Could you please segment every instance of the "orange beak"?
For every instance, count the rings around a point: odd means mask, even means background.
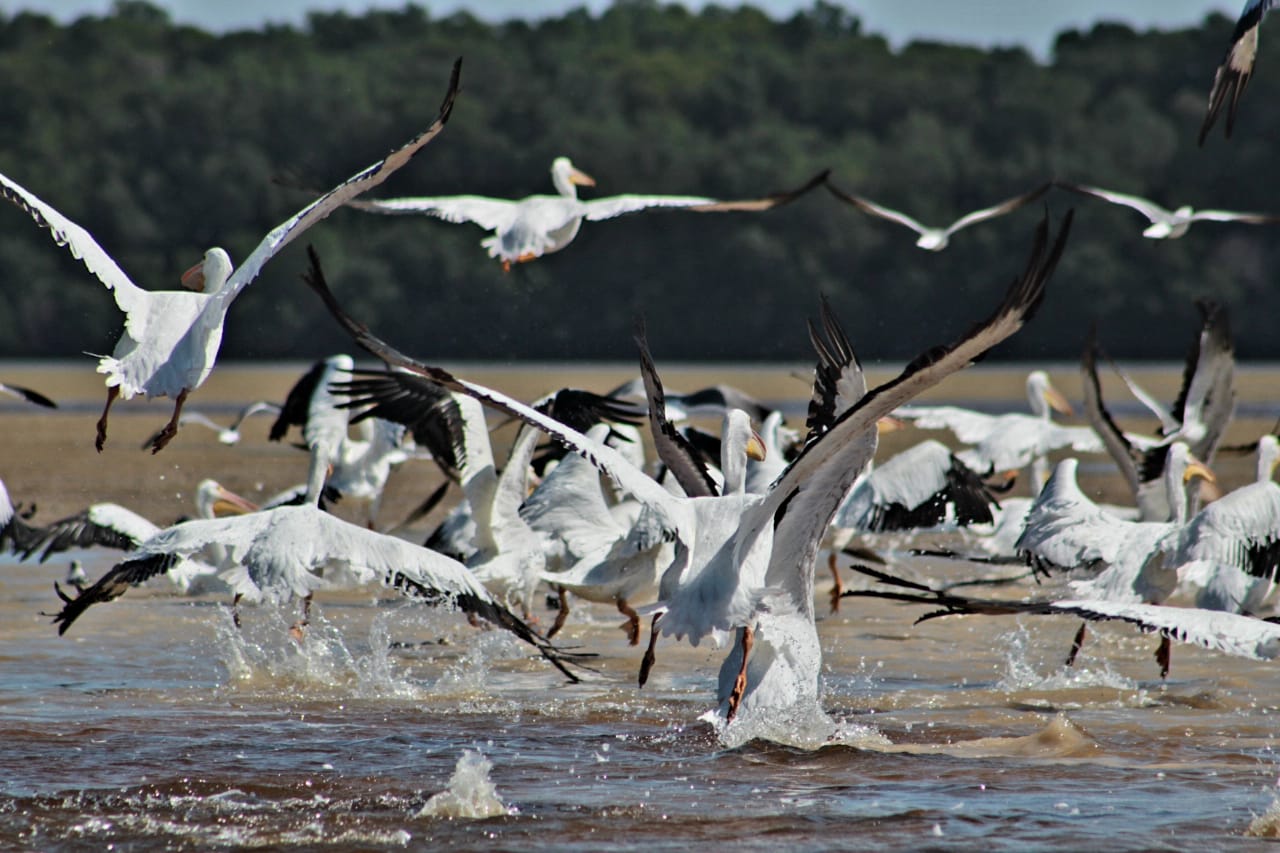
[[[595,187],[596,181],[590,176],[574,167],[569,173],[569,181],[577,185]]]
[[[190,290],[197,292],[203,292],[205,287],[204,262],[202,261],[191,267],[183,273],[180,279],[183,286]]]
[[[1045,389],[1044,394],[1045,401],[1056,411],[1066,416],[1074,416],[1074,410],[1067,399],[1054,387],[1050,386]]]

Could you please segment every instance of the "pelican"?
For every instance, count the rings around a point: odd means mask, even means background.
[[[1051,410],[1070,415],[1073,411],[1068,401],[1052,384],[1044,371],[1036,370],[1028,374],[1026,386],[1031,415],[1017,413],[990,415],[958,407],[911,406],[900,409],[893,415],[913,422],[921,429],[950,429],[959,441],[972,447],[957,454],[961,461],[977,472],[1010,471],[1033,465],[1035,483],[1032,491],[1038,490],[1048,476],[1047,453],[1058,448],[1069,447],[1078,452],[1102,452],[1105,448],[1091,428],[1058,425],[1051,420]]]
[[[1174,516],[1162,477],[1172,442],[1185,441],[1192,456],[1207,463],[1211,462],[1216,448],[1232,416],[1234,405],[1234,354],[1225,309],[1210,303],[1197,302],[1202,318],[1201,328],[1188,351],[1180,390],[1171,411],[1167,409],[1121,371],[1121,376],[1131,390],[1161,421],[1158,438],[1143,441],[1120,430],[1105,406],[1097,371],[1096,329],[1091,331],[1082,359],[1085,412],[1094,429],[1117,464],[1133,494],[1141,521],[1168,521]]]
[[[349,206],[365,211],[390,215],[405,214],[429,215],[454,223],[472,222],[494,233],[480,242],[490,256],[499,260],[508,272],[512,264],[526,262],[563,249],[575,238],[583,221],[599,221],[638,211],[657,208],[675,208],[699,212],[762,211],[790,202],[823,181],[826,173],[816,176],[799,189],[750,200],[725,201],[699,196],[621,195],[581,201],[576,194],[578,186],[595,186],[595,180],[574,166],[568,157],[561,156],[552,161],[551,176],[557,195],[533,195],[517,201],[470,195],[353,201]]]
[[[450,86],[438,116],[428,129],[391,154],[347,179],[271,231],[239,267],[234,269],[228,253],[218,246],[205,251],[204,260],[184,273],[181,281],[188,291],[150,291],[139,288],[85,230],[12,180],[0,174],[0,194],[26,211],[38,225],[49,229],[55,241],[83,263],[113,293],[118,307],[125,315],[125,329],[112,355],[100,358],[98,372],[106,374],[107,401],[97,425],[96,448],[100,452],[105,444],[109,412],[116,398],[145,394],[148,398],[166,396],[175,400],[172,417],[150,445],[153,453],[163,449],[176,433],[183,406],[190,392],[201,385],[211,373],[221,341],[226,313],[235,297],[256,278],[263,266],[281,249],[348,200],[381,183],[438,135],[450,115],[456,91],[460,64],[455,64]]]
[[[1247,0],[1233,31],[1225,57],[1216,70],[1208,101],[1208,106],[1198,137],[1198,144],[1202,146],[1224,104],[1228,106],[1225,126],[1225,137],[1230,138],[1233,128],[1239,101],[1252,75],[1258,48],[1258,30],[1265,16],[1276,4],[1277,0]]]
[[[904,226],[918,233],[917,247],[932,251],[940,251],[946,248],[952,235],[963,228],[1009,213],[1041,197],[1053,184],[1045,183],[1024,194],[1007,199],[993,206],[968,213],[944,228],[928,227],[904,213],[877,204],[865,198],[848,193],[838,188],[828,180],[825,185],[834,196],[864,212]]]
[[[49,398],[37,391],[22,386],[0,383],[0,393],[7,394],[37,405],[48,408],[57,408],[57,404]]]
[[[745,458],[724,472],[724,493],[703,497],[676,497],[609,446],[596,442],[510,397],[404,355],[344,313],[326,285],[315,258],[307,280],[358,344],[393,367],[420,375],[538,427],[591,462],[655,512],[675,543],[675,561],[663,572],[658,606],[660,632],[697,643],[704,639],[734,631],[739,639],[720,670],[717,716],[729,725],[738,714],[755,718],[778,712],[831,726],[817,699],[821,652],[814,622],[814,561],[824,532],[849,486],[875,453],[876,421],[1017,331],[1042,299],[1045,284],[1060,255],[1072,219],[1069,212],[1055,242],[1049,243],[1047,221],[1040,225],[1027,267],[1011,286],[996,312],[951,346],[936,348],[910,363],[899,376],[869,392],[851,348],[824,302],[822,339],[806,440],[798,456],[764,495],[745,494]],[[751,437],[739,421],[724,443],[745,448]],[[650,418],[664,413],[650,392]]]
[[[1144,237],[1155,239],[1174,239],[1182,237],[1195,221],[1240,222],[1248,224],[1266,224],[1280,221],[1280,216],[1262,213],[1229,211],[1212,209],[1198,211],[1186,204],[1172,211],[1142,197],[1112,191],[1086,185],[1058,182],[1058,186],[1071,191],[1100,198],[1111,203],[1129,207],[1141,213],[1152,223],[1142,233]]]
[[[559,651],[489,595],[467,568],[447,557],[408,542],[345,522],[318,508],[317,501],[336,445],[333,425],[313,432],[306,503],[219,519],[187,521],[159,531],[130,552],[127,558],[73,598],[54,585],[65,606],[53,619],[62,635],[90,605],[118,598],[131,586],[168,572],[185,560],[200,560],[213,566],[233,589],[237,605],[241,599],[281,603],[299,598],[308,603],[315,590],[342,583],[379,583],[408,597],[432,604],[448,603],[509,631],[532,646],[571,680],[579,680],[567,667],[577,656]],[[303,617],[290,631],[298,638],[308,619],[305,604]]]

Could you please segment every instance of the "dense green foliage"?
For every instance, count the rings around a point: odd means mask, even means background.
[[[822,2],[784,22],[749,8],[692,11],[642,0],[622,0],[598,18],[579,10],[545,22],[489,25],[462,14],[435,20],[419,7],[363,15],[314,14],[305,27],[217,35],[171,24],[164,12],[141,2],[119,2],[114,15],[61,25],[38,15],[0,16],[0,169],[86,228],[144,288],[166,288],[211,245],[224,245],[236,260],[310,198],[273,177],[326,188],[420,131],[435,113],[454,57],[464,56],[463,91],[443,136],[375,193],[382,196],[475,193],[513,198],[549,190],[549,161],[565,153],[599,181],[596,193],[657,192],[741,197],[786,188],[829,166],[839,185],[938,225],[1056,176],[1149,196],[1164,203],[1260,210],[1280,208],[1280,173],[1269,167],[1280,128],[1280,72],[1266,58],[1243,101],[1234,140],[1194,144],[1214,69],[1226,45],[1232,22],[1217,15],[1195,30],[1140,33],[1114,24],[1060,35],[1049,66],[1022,52],[914,43],[896,54],[845,11]],[[299,279],[307,240],[317,245],[338,296],[376,331],[412,353],[447,359],[630,359],[632,319],[643,311],[655,352],[664,360],[808,359],[804,324],[826,292],[865,359],[899,359],[961,331],[985,312],[1022,264],[1041,205],[960,233],[943,253],[920,252],[910,231],[858,212],[819,190],[788,207],[763,214],[652,213],[586,226],[569,249],[506,273],[480,249],[480,229],[416,217],[386,218],[342,209],[273,261],[231,309],[223,358],[312,357],[351,347]],[[1094,318],[1109,349],[1121,357],[1178,357],[1197,321],[1190,299],[1209,295],[1229,303],[1241,357],[1275,358],[1280,234],[1275,228],[1201,223],[1180,241],[1147,241],[1138,213],[1056,190],[1045,198],[1054,218],[1076,207],[1076,230],[1040,317],[1000,352],[1018,358],[1074,358]],[[0,206],[0,355],[34,357],[109,351],[121,325],[109,294],[16,207]]]

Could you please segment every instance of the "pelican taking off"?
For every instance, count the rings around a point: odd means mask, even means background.
[[[793,200],[825,180],[825,173],[816,176],[799,189],[750,200],[723,201],[707,197],[627,194],[583,201],[577,198],[577,186],[595,186],[595,180],[574,166],[568,157],[561,156],[552,161],[551,176],[557,195],[532,195],[518,201],[471,195],[440,197],[417,197],[351,202],[350,206],[365,211],[386,214],[425,214],[455,223],[472,222],[494,233],[480,242],[491,257],[499,259],[507,271],[513,263],[526,262],[565,248],[575,237],[583,220],[597,221],[652,208],[679,208],[698,212],[763,211]]]
[[[1198,136],[1198,144],[1202,146],[1223,105],[1228,104],[1227,116],[1225,124],[1225,136],[1229,138],[1232,132],[1239,100],[1252,74],[1258,47],[1258,31],[1264,17],[1276,4],[1277,0],[1247,0],[1232,34],[1227,52],[1222,62],[1216,70],[1209,97],[1207,111]]]
[[[1111,203],[1133,208],[1149,219],[1152,224],[1143,231],[1143,236],[1153,239],[1175,239],[1184,235],[1194,221],[1240,222],[1251,224],[1264,224],[1280,222],[1280,216],[1261,213],[1228,211],[1215,209],[1197,210],[1186,204],[1174,210],[1167,209],[1143,197],[1116,192],[1092,186],[1059,182],[1058,186],[1071,191],[1100,198]]]
[[[1009,213],[1039,198],[1050,188],[1051,183],[1045,183],[1024,194],[1007,199],[993,206],[966,214],[944,228],[928,227],[904,213],[877,204],[865,198],[844,192],[827,180],[826,187],[834,196],[866,213],[897,223],[915,231],[920,235],[916,245],[920,248],[932,251],[940,251],[946,248],[952,235],[965,227]]]
[[[240,291],[255,279],[266,262],[298,236],[347,201],[382,182],[439,134],[449,116],[457,90],[460,61],[454,65],[450,86],[437,117],[428,129],[383,159],[353,175],[272,230],[238,268],[234,268],[226,251],[215,246],[205,253],[203,261],[183,274],[182,283],[189,291],[149,291],[138,287],[97,243],[91,234],[12,180],[0,174],[0,195],[21,207],[113,292],[117,306],[125,313],[125,329],[111,356],[100,358],[98,372],[107,374],[107,402],[97,426],[96,447],[100,452],[105,444],[109,411],[117,396],[173,397],[175,403],[172,418],[150,443],[153,453],[163,448],[177,432],[181,411],[189,392],[203,383],[211,373],[221,341],[226,312]]]

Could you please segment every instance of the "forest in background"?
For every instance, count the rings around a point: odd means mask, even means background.
[[[850,13],[825,1],[782,21],[749,7],[691,10],[645,0],[621,0],[599,16],[580,10],[536,23],[487,24],[463,13],[435,19],[424,9],[310,15],[306,26],[214,34],[176,24],[149,3],[119,2],[112,15],[60,24],[37,14],[0,15],[0,170],[87,229],[140,286],[169,289],[209,246],[223,245],[237,261],[310,198],[287,184],[329,187],[421,131],[436,113],[454,57],[463,56],[462,91],[442,136],[376,191],[375,196],[478,194],[512,198],[550,190],[549,163],[563,153],[598,180],[585,196],[633,192],[749,197],[794,186],[827,167],[838,185],[938,226],[1055,177],[1140,194],[1164,204],[1280,212],[1280,172],[1272,167],[1280,126],[1280,68],[1263,52],[1230,142],[1218,127],[1202,150],[1195,144],[1210,84],[1234,22],[1214,14],[1197,28],[1139,33],[1119,24],[1061,33],[1047,65],[1023,51],[914,43],[894,52]],[[331,285],[350,311],[403,350],[431,359],[630,360],[634,320],[643,313],[658,361],[809,360],[806,323],[826,294],[864,360],[898,360],[958,335],[988,313],[1025,261],[1035,225],[1047,208],[1054,222],[1075,207],[1074,233],[1038,318],[997,352],[1004,359],[1075,359],[1095,319],[1104,346],[1119,359],[1180,358],[1198,325],[1193,299],[1208,296],[1228,304],[1240,358],[1276,359],[1280,227],[1198,223],[1182,240],[1148,241],[1138,213],[1059,190],[1010,216],[960,232],[942,253],[919,251],[913,232],[854,210],[821,190],[765,214],[646,213],[585,226],[569,249],[504,273],[479,245],[479,227],[339,210],[274,259],[230,309],[222,359],[311,358],[353,348],[300,279],[308,241],[319,250]],[[123,322],[110,294],[17,206],[2,204],[0,219],[0,357],[39,358],[110,352]]]

